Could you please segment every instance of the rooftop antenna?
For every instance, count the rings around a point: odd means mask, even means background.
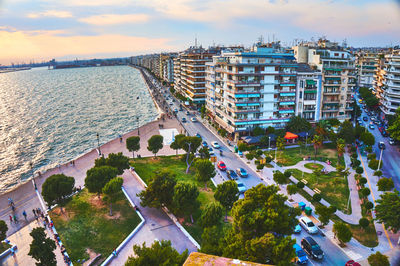
[[[197,48],[197,35],[195,35],[195,48]]]

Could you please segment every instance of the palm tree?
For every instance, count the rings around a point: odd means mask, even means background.
[[[327,120],[320,120],[317,125],[316,130],[317,135],[319,135],[323,137],[327,135],[330,128],[331,127],[329,121]]]
[[[340,138],[338,140],[337,138],[336,145],[338,156],[338,163],[336,164],[340,165],[340,157],[342,157],[345,151],[345,143],[344,139]]]
[[[322,136],[318,135],[314,135],[312,142],[314,146],[315,155],[315,159],[316,161],[316,157],[318,149],[322,144],[323,143],[323,139]]]

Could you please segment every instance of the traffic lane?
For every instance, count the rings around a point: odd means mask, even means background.
[[[320,235],[309,235],[302,227],[302,231],[298,234],[293,234],[291,238],[296,239],[296,243],[301,246],[301,240],[306,237],[311,236],[318,244],[321,248],[324,253],[324,258],[321,260],[315,260],[308,256],[310,265],[344,265],[350,258],[340,249],[327,238]]]

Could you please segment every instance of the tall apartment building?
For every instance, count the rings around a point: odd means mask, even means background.
[[[371,88],[373,87],[374,75],[376,71],[377,67],[376,64],[376,60],[378,56],[378,53],[366,52],[360,51],[356,56],[356,66],[357,70],[358,86],[360,87],[364,87]]]
[[[178,54],[178,55],[174,60],[174,89],[181,94],[198,107],[204,104],[206,96],[205,79],[205,63],[212,61],[212,56],[217,54],[220,50],[219,48],[212,47],[205,49],[201,47],[192,47]]]
[[[296,110],[296,83],[297,65],[292,52],[282,49],[278,43],[263,44],[259,43],[250,50],[245,50],[241,48],[223,50],[220,55],[213,56],[212,62],[206,63],[206,86],[207,90],[206,107],[209,114],[219,126],[225,129],[236,139],[242,134],[252,130],[255,126],[265,128],[269,126],[278,127],[284,127]]]
[[[300,63],[297,72],[297,76],[296,105],[296,110],[295,115],[300,116],[306,119],[311,123],[320,120],[321,105],[322,93],[322,72],[316,69],[312,69],[308,64]]]
[[[335,118],[341,121],[351,118],[352,106],[351,108],[352,98],[352,94],[356,85],[355,60],[353,55],[348,51],[344,49],[337,44],[321,38],[317,43],[311,43],[303,44],[293,47],[295,56],[299,63],[306,63],[322,72],[322,95],[321,114],[320,119],[330,119]]]
[[[159,69],[159,73],[158,75],[160,78],[162,80],[169,83],[173,83],[174,81],[174,58],[176,58],[177,54],[175,53],[162,53],[161,55],[160,53],[159,65],[160,63]]]
[[[394,115],[397,108],[400,107],[400,48],[385,55],[383,63],[383,67],[378,68],[376,78],[376,89],[380,91],[380,107],[382,114],[382,118],[385,118],[386,115]]]

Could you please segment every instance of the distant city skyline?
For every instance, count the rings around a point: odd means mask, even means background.
[[[49,60],[53,58],[57,60],[84,59],[110,57],[122,57],[157,52],[180,51],[194,44],[195,37],[202,46],[241,44],[248,46],[255,42],[261,35],[267,40],[279,40],[288,45],[294,40],[308,40],[324,36],[329,39],[341,43],[345,38],[349,45],[354,47],[399,45],[400,33],[400,5],[394,0],[382,0],[378,2],[370,0],[357,0],[353,1],[335,0],[234,0],[230,1],[220,0],[209,1],[179,0],[164,1],[160,0],[71,0],[67,1],[31,0],[2,0],[0,4],[0,63],[6,65],[13,63]]]

